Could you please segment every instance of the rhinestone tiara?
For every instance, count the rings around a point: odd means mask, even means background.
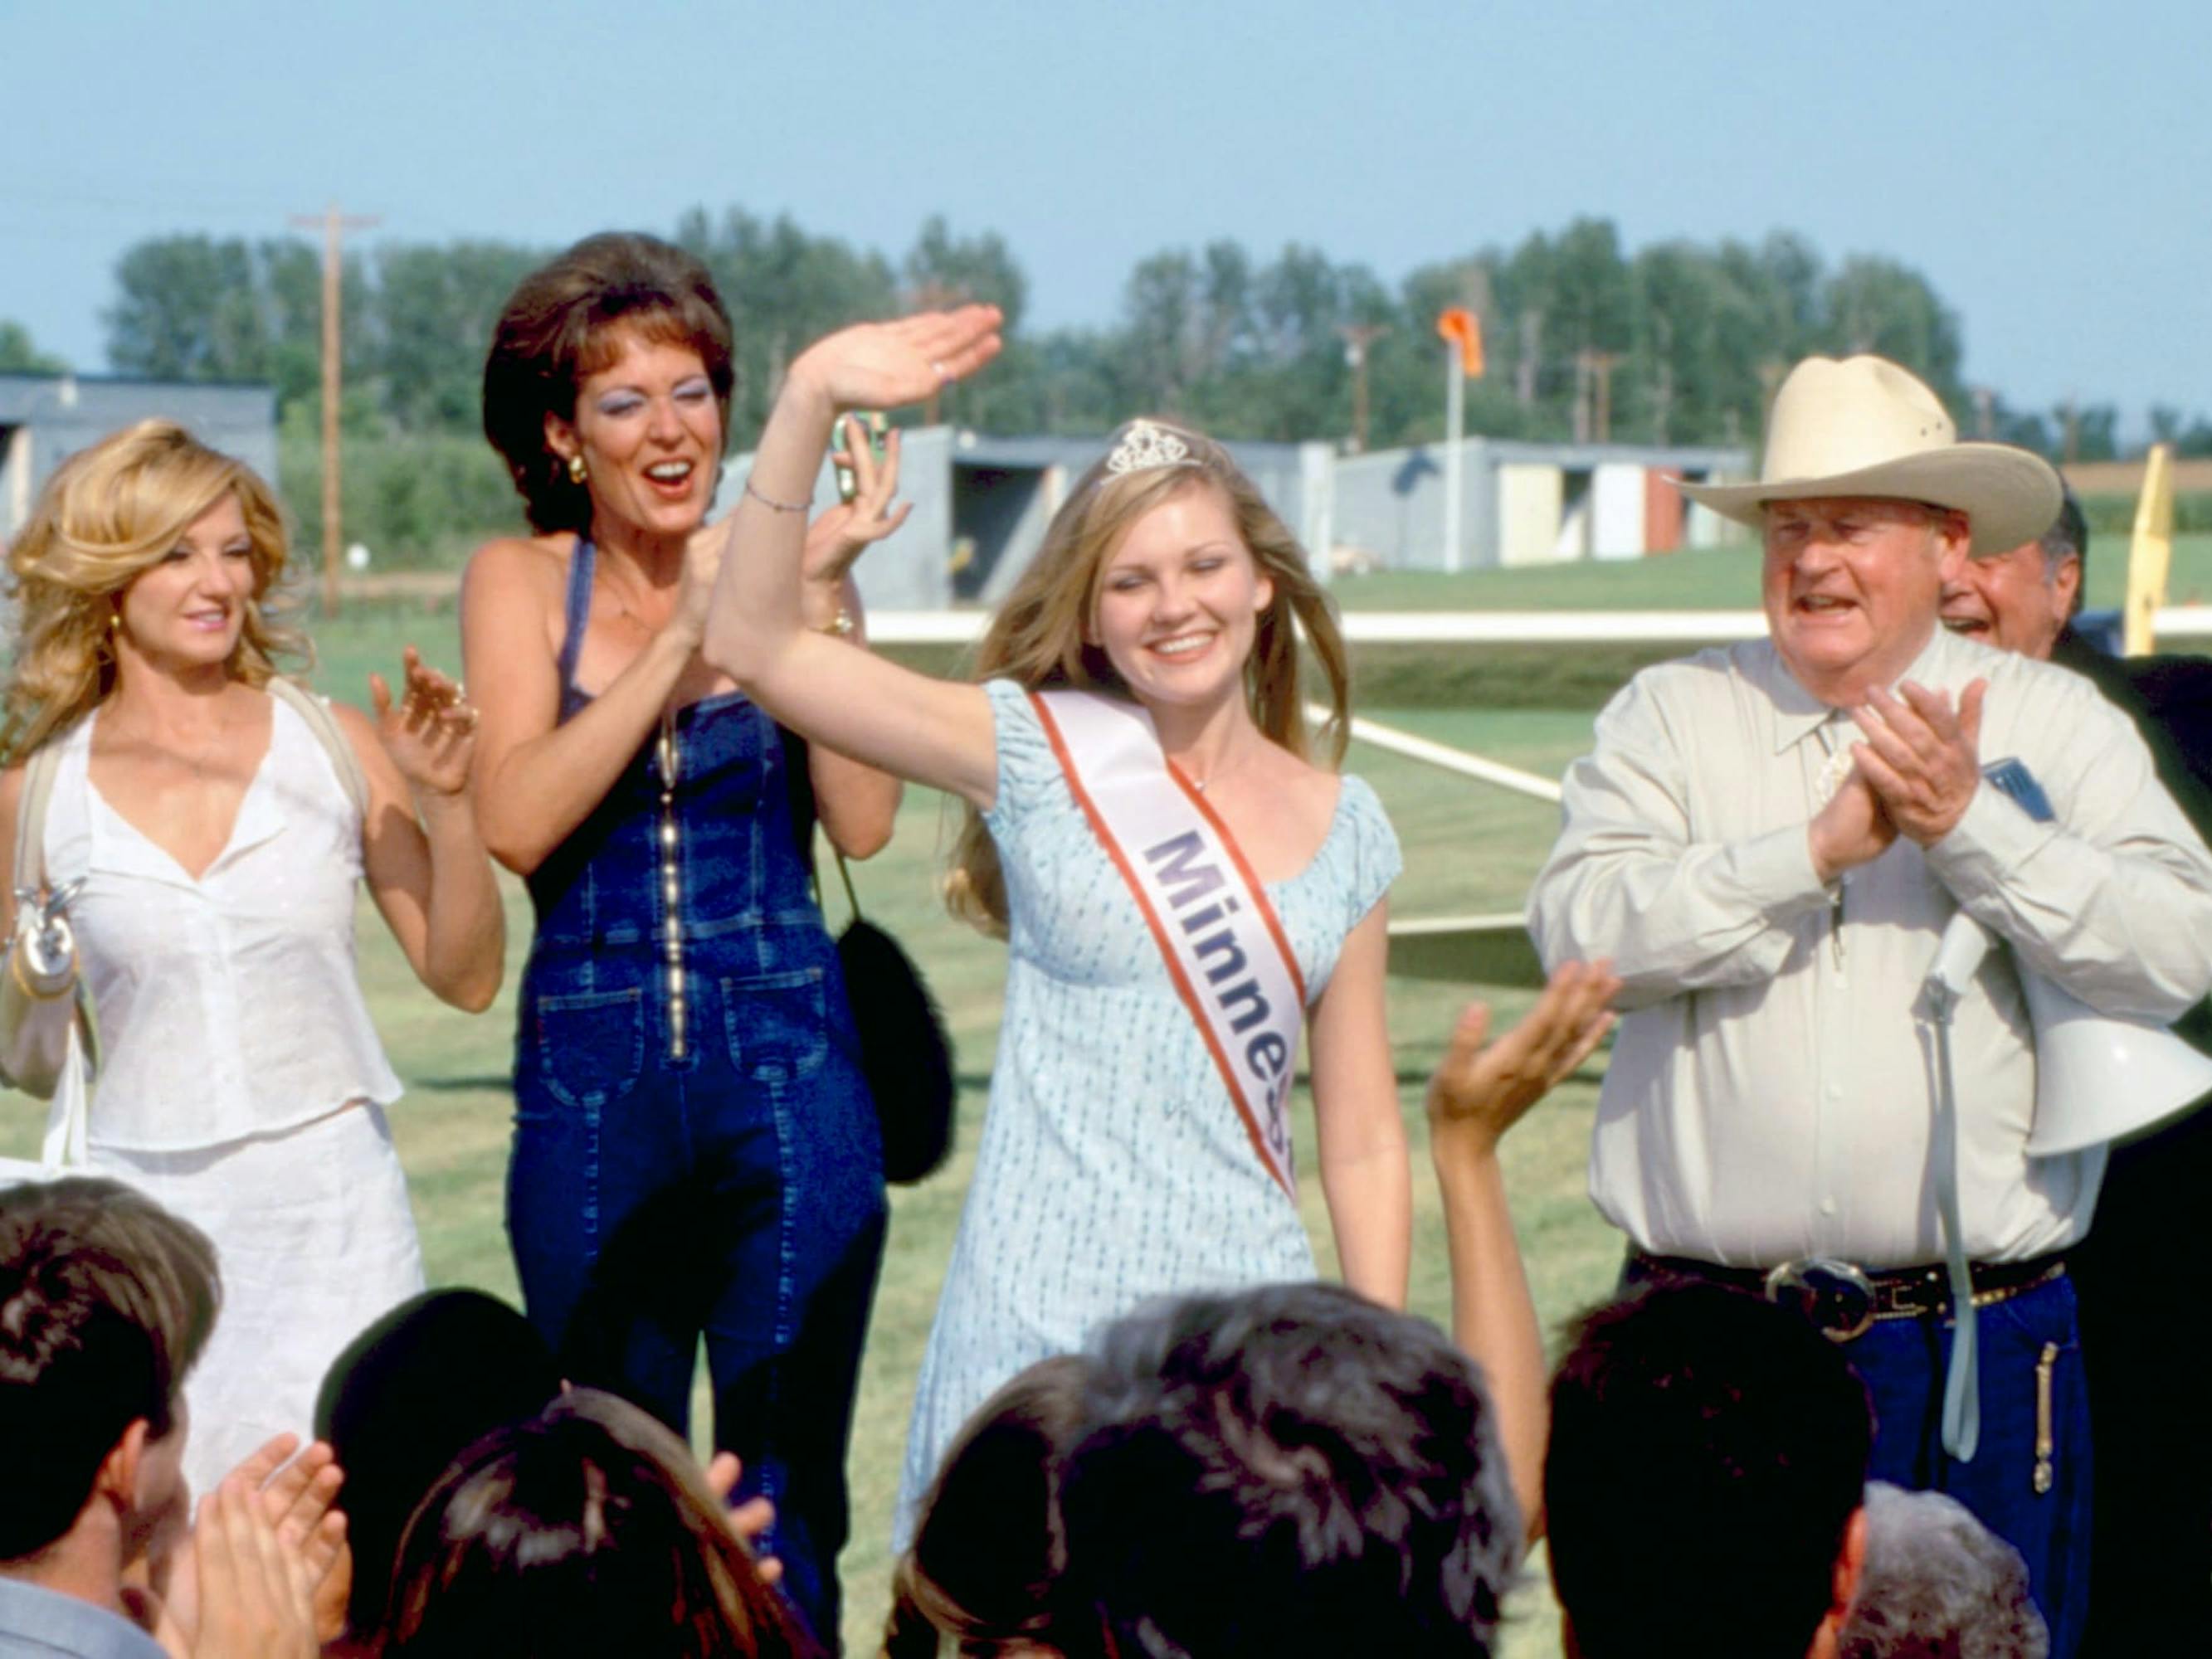
[[[1107,457],[1105,465],[1108,474],[1121,476],[1162,467],[1191,465],[1189,445],[1179,435],[1146,419],[1136,419],[1128,424]]]

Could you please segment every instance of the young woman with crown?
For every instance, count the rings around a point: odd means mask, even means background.
[[[1314,1276],[1316,1264],[1297,1205],[1287,1110],[1301,1036],[1309,1038],[1321,1183],[1345,1280],[1382,1303],[1403,1304],[1410,1248],[1410,1176],[1384,1014],[1385,892],[1401,860],[1374,793],[1333,768],[1344,740],[1347,690],[1342,638],[1293,536],[1218,444],[1166,421],[1132,421],[1073,489],[981,645],[978,685],[922,677],[805,626],[799,611],[803,506],[840,410],[908,404],[983,366],[1000,350],[995,310],[973,307],[833,334],[793,362],[727,536],[704,653],[781,720],[824,745],[959,796],[969,807],[949,883],[954,910],[1011,944],[1004,1022],[976,1166],[919,1385],[899,1510],[902,1540],[943,1451],[972,1408],[1029,1363],[1078,1347],[1093,1326],[1158,1293]],[[1327,679],[1331,713],[1318,735],[1307,730],[1299,627]]]

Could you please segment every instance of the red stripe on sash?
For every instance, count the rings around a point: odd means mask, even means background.
[[[1176,991],[1183,1002],[1222,1078],[1258,1159],[1293,1204],[1296,1195],[1276,1167],[1257,1116],[1243,1095],[1229,1056],[1223,1049],[1183,970],[1168,936],[1140,883],[1082,783],[1060,731],[1043,699],[1034,691],[1027,693],[1072,793],[1103,849],[1121,876],[1156,943]],[[1254,884],[1262,907],[1267,905],[1264,892]],[[1275,927],[1271,907],[1266,910],[1271,929]],[[1296,962],[1285,951],[1295,979]]]

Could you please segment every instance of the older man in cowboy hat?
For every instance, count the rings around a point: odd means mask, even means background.
[[[1864,356],[1801,362],[1778,394],[1760,481],[1685,492],[1762,531],[1768,638],[1644,671],[1602,713],[1593,752],[1567,774],[1562,834],[1531,896],[1531,925],[1546,959],[1610,957],[1626,1011],[1600,1103],[1589,1175],[1594,1199],[1632,1243],[1629,1278],[1706,1277],[1798,1301],[1839,1341],[1871,1389],[1878,1424],[1875,1476],[1952,1492],[2023,1553],[2060,1656],[2069,1653],[2083,1613],[2089,1468],[2074,1306],[2063,1255],[2087,1231],[2104,1163],[2102,1150],[2032,1158],[2036,1053],[2018,970],[2027,966],[2105,1014],[2172,1020],[2212,988],[2212,857],[2159,782],[2135,729],[2079,677],[1946,633],[1936,621],[1943,582],[1972,551],[2009,548],[2039,534],[2059,507],[2059,481],[2040,459],[2008,447],[1959,442],[1929,389],[1894,363]],[[1940,1032],[1922,988],[1948,924],[1963,909],[2011,947],[1990,953]],[[1952,1319],[1948,1252],[1980,1315]],[[1960,1350],[1944,1397],[1954,1329],[1977,1333]]]

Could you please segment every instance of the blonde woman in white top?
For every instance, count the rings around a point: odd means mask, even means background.
[[[274,1432],[309,1431],[314,1389],[329,1360],[363,1326],[422,1284],[404,1183],[382,1116],[400,1090],[371,1025],[354,971],[354,891],[362,878],[422,983],[454,1006],[480,1012],[496,994],[504,960],[501,901],[465,794],[476,717],[457,686],[409,653],[400,702],[372,675],[376,717],[333,708],[346,762],[295,707],[266,691],[291,641],[260,610],[287,556],[281,520],[266,483],[171,423],[147,421],[76,455],[56,473],[9,554],[20,599],[0,791],[0,849],[15,846],[26,757],[46,744],[60,747],[41,848],[50,883],[84,882],[70,908],[105,1054],[89,1115],[90,1159],[203,1226],[217,1245],[226,1304],[216,1334],[186,1389],[193,1427],[188,1476],[203,1490]],[[358,766],[365,811],[342,776]]]

